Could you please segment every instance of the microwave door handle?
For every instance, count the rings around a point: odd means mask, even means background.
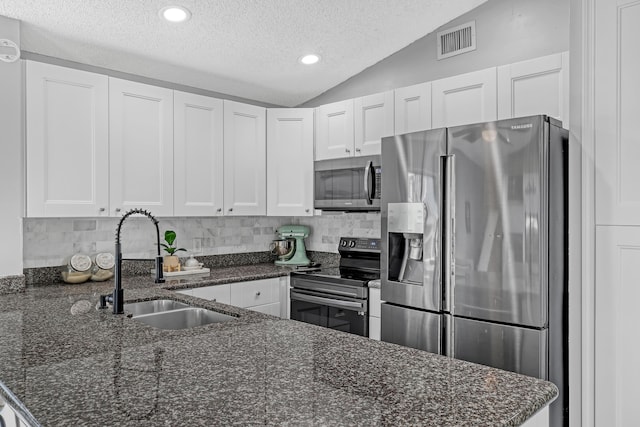
[[[368,161],[365,167],[364,174],[364,189],[366,200],[368,205],[372,205],[372,201],[371,192],[369,186],[369,179],[371,175],[372,169],[372,161]]]

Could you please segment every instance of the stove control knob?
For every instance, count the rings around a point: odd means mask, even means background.
[[[343,239],[342,241],[341,239],[341,243],[340,243],[342,247],[346,247],[347,245],[347,241]]]
[[[349,247],[351,248],[355,247],[356,243],[353,239],[352,241],[349,242]]]

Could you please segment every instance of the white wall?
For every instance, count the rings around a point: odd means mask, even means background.
[[[10,63],[0,61],[0,157],[1,161],[0,170],[0,235],[2,239],[0,246],[0,278],[8,276],[19,275],[23,274],[22,243],[22,226],[24,183],[23,156],[24,151],[23,130],[22,80],[21,61]],[[0,39],[9,39],[20,45],[20,22],[0,16]]]
[[[321,95],[300,105],[304,107],[313,107],[324,104],[447,77],[481,69],[507,64],[569,50],[569,0],[491,0],[447,24]],[[436,57],[436,32],[469,22],[476,20],[477,47],[475,51],[438,61]]]

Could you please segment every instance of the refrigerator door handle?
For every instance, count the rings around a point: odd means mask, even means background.
[[[454,242],[455,242],[455,175],[454,171],[455,167],[455,155],[443,156],[444,164],[444,190],[443,194],[447,195],[443,203],[444,214],[443,215],[443,282],[443,311],[451,313],[453,302],[453,284],[455,272]]]

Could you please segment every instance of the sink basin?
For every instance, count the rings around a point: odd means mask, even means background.
[[[134,316],[162,312],[190,307],[188,304],[168,299],[160,299],[156,300],[146,301],[124,304],[124,310],[131,313]]]
[[[147,324],[156,328],[172,330],[185,329],[215,323],[226,322],[234,319],[236,317],[205,309],[193,307],[188,307],[167,311],[134,316],[133,319]]]

